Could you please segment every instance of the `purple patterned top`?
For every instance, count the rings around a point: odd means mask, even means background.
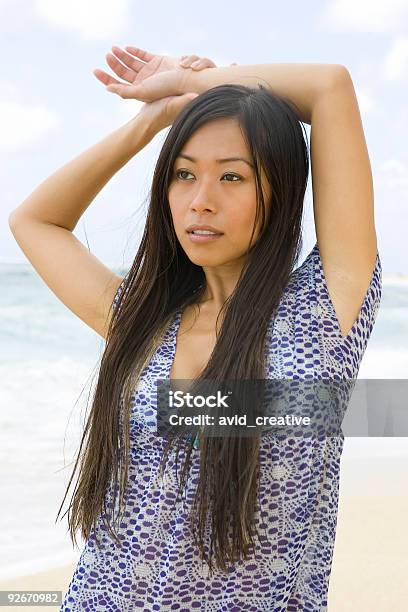
[[[288,438],[272,444],[270,439],[261,437],[259,502],[256,513],[257,529],[266,536],[252,559],[236,563],[228,574],[216,573],[210,579],[206,564],[202,563],[192,541],[189,524],[189,510],[198,476],[200,450],[192,451],[192,466],[184,500],[175,504],[177,486],[170,455],[164,480],[159,478],[158,471],[164,439],[157,435],[155,415],[156,403],[155,380],[169,377],[176,346],[176,337],[182,313],[178,310],[166,332],[161,344],[144,370],[132,398],[131,433],[131,460],[125,517],[120,526],[121,549],[109,538],[99,522],[96,527],[104,544],[103,550],[96,549],[94,530],[88,538],[60,610],[140,611],[195,610],[210,612],[237,611],[325,611],[335,538],[338,502],[340,460],[344,437],[310,438]],[[269,328],[266,354],[269,378],[356,378],[377,314],[381,299],[382,269],[378,252],[370,284],[356,321],[347,335],[343,338],[327,288],[317,242],[301,266],[293,272]]]

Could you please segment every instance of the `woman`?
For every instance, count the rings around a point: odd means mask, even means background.
[[[163,57],[129,46],[108,56],[108,64],[123,81],[97,70],[95,76],[117,95],[146,102],[136,117],[49,177],[10,217],[10,225],[18,243],[46,283],[71,310],[107,340],[97,384],[77,463],[81,459],[78,481],[69,510],[71,538],[79,528],[86,542],[61,610],[326,610],[337,514],[340,459],[344,436],[296,437],[179,436],[175,441],[157,432],[157,382],[165,380],[286,379],[302,381],[356,379],[381,300],[381,265],[377,249],[370,163],[351,77],[343,65],[271,64],[217,68],[208,60],[189,55],[182,67],[177,58]],[[72,233],[80,217],[107,181],[159,131],[172,123],[155,168],[145,230],[136,258],[124,279],[112,273],[79,243]],[[301,266],[294,269],[301,250],[301,222],[310,161],[300,122],[310,124],[314,213],[317,241]],[[191,231],[207,225],[217,235],[205,238]],[[179,454],[184,461],[181,480],[177,470]]]

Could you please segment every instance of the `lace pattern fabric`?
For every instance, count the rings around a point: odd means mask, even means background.
[[[170,459],[167,476],[161,480],[157,474],[164,440],[157,436],[155,381],[159,378],[168,378],[175,353],[177,333],[182,313],[177,311],[160,345],[144,370],[132,397],[131,434],[131,457],[126,513],[120,528],[122,549],[107,537],[99,522],[97,528],[104,545],[102,551],[95,548],[95,532],[90,533],[60,609],[64,611],[92,610],[115,611],[122,610],[165,611],[169,610],[218,612],[243,610],[276,612],[306,610],[327,611],[327,595],[334,547],[338,504],[340,462],[343,446],[343,437],[319,439],[289,438],[275,441],[269,437],[261,438],[259,503],[256,514],[258,530],[262,537],[253,559],[236,563],[227,574],[217,573],[210,577],[193,544],[189,521],[189,513],[199,472],[199,451],[192,453],[192,466],[183,501],[176,503],[176,480]],[[301,266],[293,272],[269,328],[266,354],[268,378],[355,378],[377,315],[381,297],[381,263],[378,254],[370,283],[356,322],[343,339],[326,283],[317,242]]]

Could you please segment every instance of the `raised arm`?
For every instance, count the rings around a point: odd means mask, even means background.
[[[95,76],[112,92],[124,98],[135,98],[146,102],[156,100],[168,95],[178,95],[190,92],[201,93],[212,87],[228,83],[258,87],[260,83],[274,91],[277,95],[292,100],[298,108],[301,121],[310,124],[312,111],[317,99],[344,70],[343,66],[336,64],[271,64],[233,65],[226,67],[218,67],[208,58],[199,59],[194,67],[192,61],[198,56],[187,56],[176,64],[173,57],[157,55],[136,47],[125,47],[126,51],[118,47],[113,47],[114,53],[106,56],[109,66],[115,74],[124,80],[120,81],[100,69],[94,71]],[[163,64],[166,68],[160,73],[152,74],[156,66]]]
[[[362,122],[351,76],[345,66],[328,64],[261,64],[208,69],[198,73],[191,69],[187,69],[182,88],[200,93],[208,88],[225,83],[233,83],[256,86],[260,80],[274,93],[295,103],[301,113],[301,120],[312,125],[310,139],[313,200],[316,235],[329,294],[337,315],[341,336],[346,337],[357,318],[372,277],[376,262],[377,242],[374,218],[374,198],[371,168]]]
[[[114,273],[93,255],[87,249],[72,233],[80,218],[97,194],[116,172],[140,150],[144,147],[153,136],[144,120],[137,116],[66,164],[39,185],[30,196],[9,215],[10,228],[21,249],[48,286],[67,307],[105,339],[111,316],[111,303],[122,278]]]
[[[189,66],[176,78],[170,70],[159,78],[149,77],[138,83],[132,75],[127,84],[110,79],[108,89],[122,97],[150,101],[170,94],[183,94],[187,91],[201,93],[215,86],[230,83],[258,87],[260,83],[269,88],[273,93],[294,103],[298,110],[300,120],[311,125],[311,160],[314,216],[318,246],[327,287],[337,318],[340,335],[345,338],[356,323],[372,280],[377,260],[377,241],[374,220],[374,200],[371,168],[361,118],[352,80],[348,70],[340,64],[258,64],[211,68],[198,71]],[[120,59],[129,66],[127,55],[121,52]]]
[[[277,95],[290,100],[299,108],[300,118],[304,123],[311,124],[312,113],[317,101],[326,90],[332,87],[338,76],[345,70],[343,66],[335,64],[295,64],[277,63],[275,64],[262,64],[231,66],[204,70],[197,72],[190,68],[185,70],[184,77],[181,88],[182,93],[189,91],[200,93],[218,85],[229,83],[245,85],[251,87],[258,87],[260,82],[267,87]]]

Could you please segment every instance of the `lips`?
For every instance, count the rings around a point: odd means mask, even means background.
[[[201,233],[201,231],[199,230],[195,230],[187,233],[195,235],[207,236],[216,235],[216,236],[223,235],[219,232],[212,232],[211,230],[211,233]],[[206,230],[209,232],[210,232],[210,230]]]
[[[188,232],[187,231],[190,242],[198,244],[203,243],[203,244],[217,241],[219,237],[220,238],[221,238],[223,234],[195,234],[192,232]]]
[[[196,230],[210,231],[214,233],[215,234],[220,235],[224,234],[219,229],[209,225],[200,225],[196,224],[198,225],[192,225],[188,226],[186,232],[191,233]]]

